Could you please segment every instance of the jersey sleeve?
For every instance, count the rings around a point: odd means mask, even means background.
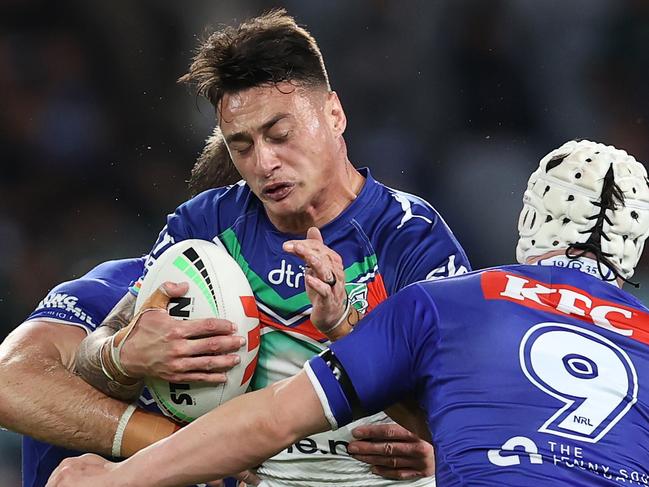
[[[144,259],[126,259],[106,262],[96,267],[82,277],[78,279],[62,283],[53,288],[29,316],[26,321],[41,319],[82,327],[89,333],[95,330],[117,303],[126,293],[130,285],[143,271]]]
[[[437,332],[437,313],[431,298],[420,285],[416,284],[406,288],[385,301],[360,322],[354,331],[305,364],[305,369],[321,402],[324,412],[333,429],[343,426],[358,418],[376,413],[399,401],[409,394],[416,393],[425,377],[435,371],[429,370],[430,356],[435,351]]]
[[[189,239],[213,240],[227,218],[227,211],[223,202],[226,198],[227,193],[232,190],[232,186],[209,190],[182,204],[172,213],[167,216],[166,222],[146,260],[143,273],[129,289],[133,295],[137,295],[142,282],[148,271],[157,259],[173,244]],[[243,204],[235,199],[232,204]]]
[[[378,253],[381,257],[380,267],[389,271],[384,274],[395,276],[386,283],[388,292],[392,294],[412,283],[423,280],[431,280],[463,274],[472,271],[471,266],[465,252],[442,217],[425,201],[415,196],[400,192],[394,192],[393,196],[402,207],[396,218],[391,218],[381,230],[381,249]]]

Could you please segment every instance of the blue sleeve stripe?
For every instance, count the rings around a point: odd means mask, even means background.
[[[315,356],[305,364],[305,369],[316,390],[321,401],[326,415],[329,409],[331,417],[326,416],[332,426],[336,428],[346,425],[353,421],[353,417],[352,408],[332,370],[328,366],[321,356]],[[323,391],[321,396],[319,391]]]
[[[317,376],[313,371],[309,362],[304,363],[304,370],[306,373],[314,388],[322,407],[326,418],[330,425],[332,430],[334,431],[338,429],[338,424],[329,404],[327,396],[322,387]]]
[[[58,323],[65,325],[71,325],[79,327],[85,330],[87,334],[92,333],[96,328],[89,325],[73,315],[59,311],[54,312],[51,310],[37,310],[28,317],[25,321],[25,323],[32,321],[40,320]]]

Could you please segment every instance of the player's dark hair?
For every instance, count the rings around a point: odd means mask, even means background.
[[[206,140],[206,144],[203,149],[192,169],[189,180],[187,181],[189,190],[192,197],[208,189],[233,184],[240,180],[241,178],[231,159],[221,132],[217,126],[211,136]]]
[[[588,253],[592,253],[595,257],[598,263],[598,270],[603,279],[609,281],[613,281],[618,277],[638,288],[639,284],[630,281],[622,276],[615,266],[609,259],[613,255],[603,251],[601,245],[602,239],[610,241],[610,237],[608,237],[603,228],[605,222],[612,224],[609,218],[606,214],[607,211],[615,211],[619,205],[624,205],[624,195],[622,191],[615,181],[613,167],[611,164],[604,178],[600,200],[591,202],[593,205],[599,208],[599,212],[587,218],[594,221],[594,226],[590,229],[578,232],[584,234],[590,234],[587,240],[582,243],[576,243],[570,244],[566,250],[566,256],[573,259],[578,258]],[[613,272],[614,276],[610,278],[606,278],[602,268],[602,264],[607,266]]]
[[[215,32],[200,44],[187,74],[180,78],[178,82],[187,83],[194,86],[198,95],[205,96],[216,108],[224,95],[249,88],[289,81],[300,85],[329,87],[329,82],[321,53],[315,40],[308,31],[297,25],[294,18],[283,9],[277,9],[245,21],[237,27],[227,26]]]

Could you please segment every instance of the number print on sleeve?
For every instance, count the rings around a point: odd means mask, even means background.
[[[528,330],[520,345],[520,361],[523,372],[532,383],[544,392],[563,402],[563,406],[543,424],[538,431],[592,443],[598,442],[629,410],[637,400],[638,384],[636,371],[629,357],[624,350],[606,338],[594,332],[568,324],[554,323],[541,323]]]

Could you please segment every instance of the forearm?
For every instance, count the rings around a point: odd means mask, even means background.
[[[147,484],[158,487],[187,485],[218,478],[256,466],[294,442],[313,433],[324,431],[330,428],[319,401],[306,375],[302,373],[295,377],[282,381],[262,390],[240,396],[195,421],[174,435],[144,450],[119,466],[120,478],[132,482],[123,485],[142,485],[142,479],[147,478]]]
[[[107,455],[111,454],[119,420],[127,408],[127,403],[111,398],[98,391],[70,371],[75,351],[85,334],[80,328],[39,321],[22,324],[0,346],[0,424],[7,428],[43,441],[70,449],[95,452]],[[171,434],[177,429],[177,425],[163,416],[137,410],[126,425],[120,450],[121,456],[127,456]]]
[[[0,393],[0,423],[8,429],[31,436],[39,440],[73,449],[109,454],[119,418],[126,408],[126,404],[107,397],[67,370],[55,350],[45,344],[39,343],[12,347],[11,336],[4,345],[0,358],[0,380],[2,387]]]
[[[105,394],[126,401],[131,401],[138,397],[143,385],[142,381],[123,376],[113,367],[109,367],[111,361],[106,359],[106,353],[109,353],[109,338],[120,330],[127,327],[132,318],[136,299],[130,294],[126,294],[104,321],[100,328],[85,338],[79,346],[76,354],[75,371],[87,382]]]

